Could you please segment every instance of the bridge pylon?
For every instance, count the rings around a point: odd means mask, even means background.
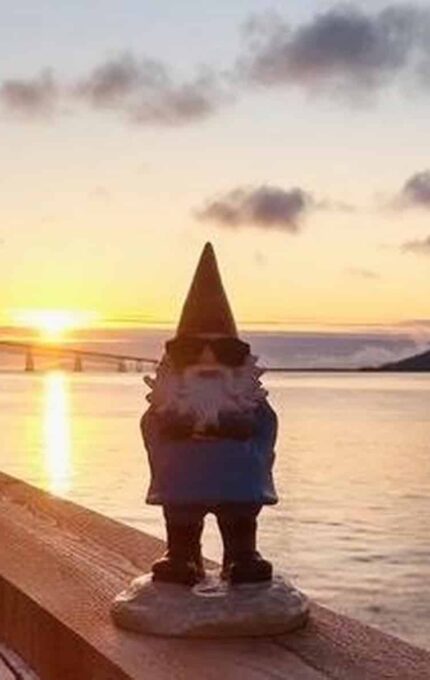
[[[126,361],[124,360],[119,360],[117,366],[117,371],[121,373],[123,373],[127,372],[127,368]]]
[[[73,371],[76,372],[82,372],[83,370],[83,366],[82,357],[78,354],[76,354],[74,358]]]
[[[33,354],[31,350],[26,351],[25,360],[25,371],[27,372],[31,372],[35,370],[34,359]]]

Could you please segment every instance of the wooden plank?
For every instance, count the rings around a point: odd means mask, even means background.
[[[11,670],[10,670],[9,666],[6,665],[0,654],[0,680],[16,680],[16,675],[12,674]]]
[[[148,678],[152,680],[189,680],[194,677],[210,680],[281,678],[296,680],[386,680],[430,680],[430,654],[315,605],[310,625],[302,631],[269,640],[256,639],[214,640],[182,640],[139,636],[116,629],[110,620],[109,609],[112,599],[134,576],[148,570],[151,563],[163,550],[163,542],[68,502],[60,500],[0,473],[0,638],[17,651],[44,680],[118,680]]]
[[[22,655],[44,680],[86,680],[138,678],[188,680],[195,675],[210,680],[237,678],[238,672],[250,680],[284,677],[289,674],[298,680],[322,680],[326,676],[309,667],[288,650],[281,650],[271,641],[238,640],[216,641],[176,640],[139,636],[116,629],[111,623],[109,609],[112,599],[134,576],[148,569],[151,562],[164,549],[161,542],[75,505],[57,499],[4,475],[0,475],[0,532],[2,547],[0,558],[0,638]]]
[[[11,650],[0,643],[0,680],[39,680],[36,676],[23,661],[20,657],[19,657]]]
[[[312,617],[307,627],[290,635],[277,638],[276,643],[294,653],[307,664],[334,680],[408,680],[430,680],[430,653],[415,647],[397,638],[365,625],[351,618],[339,615],[324,607],[312,604]]]

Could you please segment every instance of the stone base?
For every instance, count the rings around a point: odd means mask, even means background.
[[[309,602],[306,596],[279,575],[275,575],[271,583],[231,585],[221,580],[217,572],[209,572],[206,579],[192,588],[180,585],[154,582],[150,573],[133,580],[129,588],[118,595],[113,602],[111,612],[114,622],[120,627],[137,632],[155,635],[185,637],[271,636],[291,631],[304,625],[308,617]]]

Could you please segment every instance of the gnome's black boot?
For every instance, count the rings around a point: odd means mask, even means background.
[[[228,519],[224,518],[220,519],[219,523],[224,545],[224,556],[221,577],[234,584],[263,582],[272,580],[273,571],[271,563],[264,559],[256,549],[256,541],[257,521],[254,515]]]
[[[194,585],[204,577],[204,571],[200,548],[200,538],[203,526],[202,522],[188,524],[186,525],[169,523],[166,524],[167,532],[167,550],[164,556],[152,565],[152,570],[153,580],[190,586]]]

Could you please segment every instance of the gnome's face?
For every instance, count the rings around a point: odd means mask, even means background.
[[[215,354],[209,342],[202,347],[200,354],[196,356],[195,361],[179,370],[182,375],[182,398],[184,402],[181,409],[187,408],[196,418],[196,431],[204,430],[208,426],[217,424],[220,411],[227,411],[236,409],[235,398],[233,369],[220,361]],[[199,336],[199,340],[210,340],[221,336],[213,334]]]
[[[183,368],[182,372],[184,384],[190,391],[196,395],[197,399],[199,394],[210,395],[217,401],[225,394],[227,385],[232,381],[232,370],[229,366],[224,366],[216,357],[210,345],[205,345],[200,354],[192,364]]]
[[[156,380],[146,380],[153,390],[149,397],[152,405],[160,412],[167,411],[176,412],[180,415],[192,415],[195,421],[195,432],[203,431],[209,426],[218,424],[218,417],[221,412],[245,412],[253,409],[266,395],[259,379],[263,371],[256,366],[256,357],[248,355],[242,365],[234,367],[225,365],[218,359],[209,345],[204,345],[202,350],[193,363],[181,368],[177,367],[168,353],[165,354],[157,371]],[[206,338],[221,337],[212,334]]]

